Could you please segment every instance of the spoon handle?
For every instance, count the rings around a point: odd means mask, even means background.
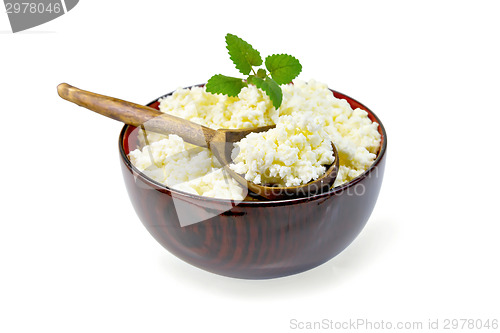
[[[203,147],[207,147],[217,131],[175,116],[163,113],[153,108],[102,95],[79,89],[70,85],[65,83],[60,83],[57,88],[59,96],[64,99],[69,101],[105,116],[136,127],[144,125],[146,130],[156,132],[162,134],[175,134],[184,139],[184,141]]]

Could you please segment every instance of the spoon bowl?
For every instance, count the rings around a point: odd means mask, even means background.
[[[328,191],[332,187],[337,175],[339,167],[338,152],[332,142],[334,162],[329,166],[324,174],[317,179],[302,185],[290,187],[269,186],[259,185],[246,180],[243,176],[233,171],[229,166],[232,162],[231,155],[235,143],[251,133],[266,131],[275,127],[275,125],[246,129],[223,129],[215,130],[157,110],[149,107],[102,95],[79,89],[68,84],[62,82],[57,88],[59,96],[64,99],[108,117],[132,126],[141,127],[146,130],[162,134],[175,134],[179,136],[186,142],[202,147],[209,148],[222,165],[225,171],[241,185],[246,187],[252,192],[266,199],[275,200],[303,197]]]

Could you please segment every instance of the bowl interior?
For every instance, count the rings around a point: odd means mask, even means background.
[[[131,151],[141,146],[139,140],[139,135],[140,129],[126,124],[123,128],[119,138],[119,146],[122,157],[128,166],[140,177],[149,183],[153,187],[163,191],[173,192],[179,195],[204,201],[215,201],[217,202],[226,201],[230,202],[232,200],[203,197],[180,191],[171,189],[164,185],[150,178],[135,167],[129,160],[128,155]],[[367,176],[378,163],[384,155],[386,150],[387,142],[385,129],[379,118],[368,108],[364,105],[356,100],[344,94],[330,89],[335,97],[341,99],[345,99],[349,104],[353,110],[359,108],[367,112],[370,120],[378,124],[378,131],[381,136],[381,145],[374,163],[365,172],[349,182],[340,186],[334,188],[329,192],[318,194],[304,198],[300,198],[280,200],[282,204],[284,201],[292,203],[330,195],[336,192],[341,191],[356,184],[361,179]],[[262,200],[256,197],[248,196],[241,204],[258,204],[275,203],[271,200]],[[159,100],[164,97],[173,93],[171,92],[160,97],[146,105],[155,109],[159,109]]]

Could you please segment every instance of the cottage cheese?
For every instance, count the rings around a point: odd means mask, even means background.
[[[264,132],[252,133],[234,145],[238,148],[233,151],[232,159],[235,163],[230,165],[231,169],[240,174],[244,174],[246,179],[257,184],[273,184],[281,186],[296,186],[307,183],[318,178],[327,170],[325,166],[334,163],[333,149],[329,136],[324,130],[325,118],[310,111],[306,112],[297,112],[279,117],[275,128]]]
[[[303,110],[311,111],[317,115],[322,115],[326,122],[324,129],[328,134],[331,140],[335,145],[339,154],[339,173],[333,186],[338,186],[355,178],[365,171],[374,161],[380,145],[381,136],[378,131],[378,124],[369,120],[367,112],[358,108],[353,110],[345,99],[336,99],[325,84],[312,80],[307,83],[302,81],[297,81],[292,85],[283,86],[283,102],[279,110],[280,116]]]
[[[241,200],[245,197],[246,193],[242,187],[225,172],[216,158],[214,158],[209,150],[186,143],[178,135],[169,135],[164,138],[146,145],[142,150],[137,149],[129,153],[129,157],[131,161],[138,169],[157,182],[164,184],[172,188],[193,194],[219,198]]]
[[[232,128],[234,129],[260,127],[274,124],[278,116],[278,111],[272,106],[272,102],[262,91],[254,86],[242,89],[238,97],[229,97],[225,95],[213,94],[206,92],[205,88],[198,87],[194,87],[190,89],[178,89],[170,96],[161,100],[159,107],[161,111],[189,120],[196,123],[213,129],[226,128]]]
[[[331,159],[331,148],[327,148],[327,141],[335,143],[339,156],[339,171],[334,187],[348,182],[364,172],[373,162],[380,145],[380,137],[377,124],[371,121],[364,110],[351,108],[347,101],[335,98],[325,84],[312,80],[308,82],[295,81],[293,85],[282,85],[283,99],[281,107],[276,111],[266,94],[252,85],[245,87],[237,97],[208,94],[204,88],[178,89],[174,94],[160,100],[160,111],[178,116],[211,128],[248,128],[277,124],[276,128],[265,133],[253,133],[238,144],[239,154],[234,157],[235,164],[231,166],[235,171],[245,173],[248,179],[257,183],[276,183],[280,181],[286,186],[305,183],[324,172],[323,164],[329,164]],[[128,154],[133,164],[153,179],[172,188],[204,196],[240,199],[245,193],[230,176],[226,175],[218,162],[208,149],[198,147],[185,143],[176,135],[167,136],[149,132],[142,140],[142,146]],[[270,143],[265,147],[263,142]]]

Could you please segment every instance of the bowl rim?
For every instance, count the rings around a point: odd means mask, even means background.
[[[266,206],[289,205],[318,200],[342,193],[348,189],[353,187],[371,174],[376,168],[385,155],[387,147],[387,136],[385,128],[377,115],[367,107],[355,99],[345,94],[332,89],[328,88],[336,98],[343,99],[349,99],[358,104],[360,108],[367,112],[374,118],[378,125],[381,135],[381,146],[374,161],[367,170],[355,178],[348,182],[339,186],[335,187],[329,191],[305,197],[279,200],[245,201],[208,197],[196,195],[178,190],[172,189],[150,178],[134,166],[125,152],[123,145],[125,136],[129,128],[135,127],[125,124],[120,132],[118,141],[120,156],[124,163],[133,173],[138,175],[146,183],[157,190],[170,194],[175,193],[176,198],[184,197],[188,199],[207,202],[212,202],[215,204],[230,204],[234,206],[250,207],[253,206]],[[157,98],[146,105],[149,106],[174,93],[175,90]],[[184,88],[200,87],[204,86],[204,84],[198,84]],[[338,97],[334,95],[339,95],[342,97]]]

